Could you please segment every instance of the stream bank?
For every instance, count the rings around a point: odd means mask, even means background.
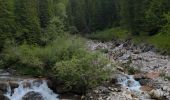
[[[170,100],[170,82],[169,78],[170,74],[170,57],[168,56],[161,55],[155,51],[158,51],[152,46],[151,46],[144,44],[136,45],[129,41],[124,42],[116,41],[104,42],[104,43],[96,41],[88,41],[87,45],[90,51],[100,51],[104,53],[110,60],[115,65],[116,71],[111,78],[114,80],[110,83],[109,81],[107,85],[103,85],[102,88],[97,88],[91,93],[88,94],[90,98],[94,98],[92,99],[97,98],[96,100]],[[141,85],[140,90],[138,92],[129,90],[126,85],[125,87],[119,84],[116,84],[119,82],[115,82],[115,80],[117,81],[118,80],[120,75],[124,75],[120,77],[122,77],[127,74],[132,75],[133,75],[134,79]],[[133,83],[133,81],[129,81],[129,83]],[[118,72],[118,76],[117,75]]]

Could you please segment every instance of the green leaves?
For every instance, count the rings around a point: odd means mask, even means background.
[[[55,73],[56,77],[62,81],[64,82],[64,83],[67,87],[68,88],[72,89],[76,86],[77,87],[86,87],[86,89],[94,87],[99,84],[106,80],[109,76],[110,75],[109,70],[111,69],[104,69],[108,63],[108,61],[102,57],[103,56],[97,53],[89,53],[84,51],[79,53],[84,54],[84,56],[82,57],[78,55],[78,56],[73,58],[69,60],[58,62],[56,64],[54,68],[53,69],[53,73]]]

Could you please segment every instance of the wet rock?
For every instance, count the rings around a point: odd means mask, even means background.
[[[139,83],[144,86],[148,86],[155,89],[160,89],[161,87],[161,83],[158,82],[152,79],[142,79],[138,81],[140,82]]]
[[[36,79],[33,81],[33,85],[37,86],[37,87],[41,85],[43,82],[43,80],[41,79]]]
[[[134,83],[134,81],[130,80],[127,81],[127,86],[129,87],[133,87]]]
[[[31,91],[33,92],[29,92],[22,97],[22,100],[44,100],[41,94],[37,92]]]
[[[7,88],[8,86],[6,82],[0,82],[0,91],[3,91],[1,92],[6,93],[7,92]]]
[[[139,82],[141,85],[146,86],[152,86],[152,83],[151,85],[152,81],[153,80],[147,79],[140,79]]]
[[[10,99],[2,94],[0,94],[0,100],[10,100]]]
[[[9,82],[9,84],[11,88],[11,90],[13,90],[18,87],[19,87],[19,84],[16,82]]]
[[[111,83],[115,84],[119,82],[120,81],[125,81],[122,79],[127,79],[128,77],[126,75],[117,73],[118,74],[114,74],[110,77],[111,79]]]
[[[48,80],[47,79],[47,84],[50,89],[51,87],[52,89],[53,85],[52,81]]]
[[[158,90],[153,90],[149,92],[150,96],[154,99],[160,99],[161,100],[164,96],[163,90],[162,92],[160,89],[156,89]]]

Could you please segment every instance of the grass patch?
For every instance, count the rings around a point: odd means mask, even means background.
[[[165,34],[161,33],[153,36],[148,36],[148,33],[144,32],[139,34],[141,35],[137,36],[133,36],[126,30],[122,28],[118,27],[117,28],[113,28],[107,29],[103,31],[98,31],[91,34],[87,36],[87,37],[91,39],[103,41],[103,42],[107,41],[116,40],[120,40],[124,41],[129,38],[131,38],[133,43],[137,44],[144,43],[148,44],[153,45],[157,48],[162,52],[167,53],[165,54],[170,54],[170,35]]]
[[[149,37],[146,33],[142,33],[138,36],[131,36],[132,38],[132,42],[136,44],[144,43],[148,43],[147,42],[149,38]]]
[[[128,38],[129,34],[127,33],[129,32],[121,28],[117,27],[118,28],[113,28],[107,29],[103,31],[98,31],[93,33],[88,36],[88,38],[97,40],[106,41],[110,41],[116,39],[124,40]]]
[[[162,34],[158,34],[154,36],[153,36],[148,39],[148,43],[152,44],[153,45],[162,51],[164,51],[169,54],[170,54],[170,35]]]

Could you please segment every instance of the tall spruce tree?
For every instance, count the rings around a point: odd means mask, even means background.
[[[38,14],[38,9],[37,4],[38,6],[38,1],[36,0],[16,0],[15,7],[16,7],[15,11],[17,24],[19,25],[19,30],[18,28],[19,32],[18,37],[19,41],[25,41],[32,44],[32,43],[34,44],[35,43],[39,43],[40,35],[41,35],[40,32],[40,28],[41,30],[40,26]]]
[[[14,35],[15,31],[15,24],[14,15],[14,11],[13,2],[14,4],[13,0],[0,0],[0,48],[2,47],[5,41],[5,39],[9,38],[13,38],[15,34]]]
[[[46,26],[50,23],[49,22],[53,15],[53,0],[38,0],[38,9],[40,21],[41,27],[43,28],[48,27]]]

